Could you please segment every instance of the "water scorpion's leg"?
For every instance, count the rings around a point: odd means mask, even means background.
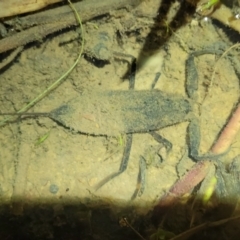
[[[195,65],[194,58],[202,55],[209,54],[213,54],[220,53],[220,51],[216,51],[218,50],[211,48],[191,53],[186,62],[186,90],[188,97],[192,99],[193,101],[197,102],[198,79],[198,75],[196,66]],[[200,122],[198,118],[199,117],[193,117],[190,122],[188,128],[188,134],[189,140],[188,138],[189,155],[194,161],[203,160],[210,157],[210,158],[214,158],[214,156],[207,154],[201,155],[199,154],[200,138],[201,138],[200,133]]]
[[[145,174],[147,166],[146,161],[143,156],[140,156],[139,163],[139,170],[137,182],[137,186],[135,190],[133,196],[132,194],[131,200],[134,200],[138,195],[139,197],[143,194],[145,187]]]
[[[197,100],[198,80],[198,73],[195,64],[194,60],[195,54],[190,54],[187,60],[186,61],[186,87],[185,85],[187,95],[190,99]],[[200,144],[200,136],[199,121],[196,117],[191,120],[188,127],[188,131],[189,143],[188,142],[189,151],[190,155],[194,158],[198,156],[198,151]]]
[[[143,194],[145,187],[146,182],[145,178],[146,179],[145,175],[146,175],[147,164],[145,158],[142,156],[140,156],[139,165],[139,172],[138,176],[136,189],[134,193],[131,198],[131,200],[134,200],[137,196],[139,197]],[[149,133],[155,140],[161,144],[163,144],[167,151],[168,154],[171,149],[172,149],[172,144],[168,140],[164,138],[159,134],[153,131],[149,132]]]
[[[119,175],[124,172],[127,168],[128,163],[131,150],[132,142],[132,134],[127,134],[126,137],[126,146],[125,146],[123,155],[120,167],[118,171],[110,175],[104,179],[96,186],[96,190],[100,189],[101,187],[111,180]]]
[[[168,152],[170,152],[172,148],[172,143],[165,138],[163,137],[159,134],[153,131],[149,132],[149,134],[158,142],[162,144],[163,144],[167,151]]]

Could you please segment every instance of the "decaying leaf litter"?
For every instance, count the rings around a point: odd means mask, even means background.
[[[130,159],[128,170],[120,176],[95,193],[91,189],[99,180],[118,169],[122,153],[123,147],[116,138],[96,137],[78,134],[65,129],[45,117],[36,119],[28,119],[4,128],[1,133],[1,140],[3,148],[2,159],[7,159],[2,164],[2,200],[7,201],[11,198],[16,174],[21,170],[25,173],[22,177],[26,184],[19,185],[19,194],[23,194],[25,199],[30,202],[39,197],[44,201],[49,197],[53,201],[60,202],[64,199],[73,198],[82,202],[87,202],[89,197],[102,197],[108,202],[123,203],[128,200],[135,188],[138,170],[138,162],[139,156],[151,152],[149,148],[159,145],[146,134],[135,134]],[[152,13],[148,4],[140,7],[135,11],[144,11],[145,16],[136,18],[134,13],[125,12],[120,14],[120,19],[114,16],[110,18],[106,17],[85,25],[86,33],[86,56],[77,67],[66,82],[34,108],[34,112],[48,112],[80,93],[94,89],[99,90],[119,90],[128,88],[128,83],[121,80],[129,64],[119,59],[114,59],[113,51],[128,53],[137,56],[142,44],[141,40],[147,35],[148,28],[152,22],[150,17]],[[37,47],[25,50],[21,55],[19,61],[1,75],[5,80],[2,86],[2,100],[5,111],[18,109],[36,95],[39,91],[39,86],[43,89],[48,86],[50,81],[59,76],[59,71],[70,66],[69,62],[74,60],[78,46],[76,41],[77,35],[74,31],[70,31],[49,40]],[[145,66],[136,76],[136,90],[149,89],[156,72],[160,71],[162,75],[156,87],[164,92],[185,94],[184,86],[185,72],[185,61],[189,52],[203,48],[211,43],[219,42],[225,37],[221,30],[215,29],[210,23],[198,22],[194,20],[176,33],[167,44],[165,48],[161,48],[150,64]],[[216,136],[224,124],[238,98],[238,81],[230,62],[225,58],[222,62],[217,73],[218,78],[203,106],[201,113],[202,123],[201,127],[203,142],[200,150],[205,153],[210,147]],[[147,171],[147,187],[143,196],[130,204],[149,206],[173,184],[179,176],[189,169],[193,162],[186,157],[179,163],[186,150],[186,122],[178,125],[169,127],[159,132],[173,143],[173,150],[159,168],[150,167]],[[195,60],[198,67],[200,85],[199,98],[203,97],[214,66],[215,56],[207,55]],[[85,60],[95,54],[100,44],[107,44],[107,54],[112,57],[101,66]],[[37,139],[47,133],[51,129],[49,137],[37,148],[33,146]],[[229,162],[237,153],[237,140],[229,155]],[[122,44],[120,46],[115,35],[115,31],[120,31]],[[197,42],[195,36],[199,32],[205,37]],[[49,191],[53,185],[58,187],[58,191],[54,194]],[[31,156],[31,160],[27,166],[23,164],[27,156]],[[140,28],[140,37],[135,35],[134,31]],[[133,31],[127,38],[124,33]],[[19,171],[19,162],[23,163]],[[106,40],[102,40],[102,35]]]

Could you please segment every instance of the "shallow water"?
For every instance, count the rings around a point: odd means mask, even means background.
[[[128,167],[126,171],[105,185],[96,192],[94,188],[102,179],[119,169],[124,147],[124,137],[97,136],[82,134],[55,122],[49,118],[37,117],[19,121],[1,128],[0,135],[0,194],[2,203],[7,204],[12,201],[21,202],[14,207],[14,213],[23,213],[26,205],[53,203],[56,207],[73,201],[73,205],[80,203],[89,206],[119,206],[113,212],[123,214],[120,206],[129,207],[135,211],[137,215],[145,215],[152,207],[157,199],[167,191],[179,177],[189,170],[194,163],[187,155],[187,128],[188,122],[179,123],[156,131],[170,141],[173,146],[172,150],[157,168],[149,164],[146,173],[146,187],[142,196],[130,201],[136,187],[139,168],[139,156],[143,155],[149,163],[161,152],[163,147],[148,134],[144,133],[137,133],[133,135],[133,142]],[[154,0],[139,6],[135,11],[127,12],[119,17],[104,18],[92,21],[98,28],[91,24],[85,24],[86,38],[85,55],[67,79],[55,90],[34,106],[31,111],[38,112],[48,112],[65,104],[71,99],[87,91],[122,90],[128,90],[128,82],[121,79],[127,71],[129,66],[124,57],[115,57],[114,52],[126,53],[137,57],[140,52],[153,21],[152,16],[157,13]],[[67,70],[75,60],[79,45],[77,41],[77,35],[73,29],[55,37],[48,38],[36,46],[29,47],[23,51],[17,61],[1,73],[0,99],[2,112],[15,112],[45,89]],[[155,88],[170,94],[186,96],[185,85],[185,62],[191,52],[211,47],[216,49],[233,45],[227,38],[226,34],[218,27],[209,22],[194,18],[184,26],[177,30],[165,44],[147,57],[136,75],[135,90],[143,90],[150,89],[156,73],[161,72],[160,78],[157,82]],[[214,80],[209,90],[210,81],[217,58],[215,54],[206,54],[195,58],[198,74],[198,101],[201,123],[201,141],[200,152],[204,154],[208,151],[227,120],[239,97],[239,80],[235,73],[233,64],[227,56],[220,61],[217,66]],[[230,162],[233,157],[239,154],[240,141],[238,136],[233,144],[226,158]],[[101,46],[106,47],[107,54],[97,55]],[[95,65],[89,60],[94,53],[101,61],[94,61]],[[115,33],[121,31],[122,36],[120,45]],[[38,144],[38,139],[49,133],[45,141]],[[90,115],[85,117],[90,121],[94,121]],[[170,31],[166,27],[166,34]],[[141,30],[136,34],[137,29]]]

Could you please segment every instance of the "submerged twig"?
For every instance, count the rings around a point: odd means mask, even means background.
[[[0,53],[13,49],[19,46],[25,45],[31,42],[38,41],[50,34],[77,24],[74,16],[68,6],[64,6],[56,9],[49,10],[31,15],[26,17],[22,17],[18,18],[18,24],[20,21],[22,29],[29,27],[31,28],[22,31],[10,36],[0,40]],[[128,6],[134,6],[138,4],[142,0],[121,0],[123,1],[115,0],[105,1],[93,0],[88,1],[82,1],[75,4],[75,7],[81,16],[82,23],[83,22],[87,21],[97,16],[100,16],[108,13],[114,10]],[[6,23],[9,25],[10,23]]]
[[[231,117],[221,133],[218,138],[218,139],[212,147],[211,150],[211,152],[215,154],[219,154],[227,151],[238,133],[240,129],[240,103],[239,103],[235,111]]]
[[[2,69],[12,62],[16,57],[23,49],[25,47],[21,46],[17,48],[8,56],[8,57],[1,62],[0,63],[0,70]]]

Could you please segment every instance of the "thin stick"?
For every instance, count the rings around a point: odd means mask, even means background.
[[[127,226],[131,228],[142,240],[147,240],[144,238],[143,237],[137,230],[135,230],[127,220],[128,219],[124,218],[123,219]]]
[[[232,49],[240,46],[240,43],[237,43],[235,44],[226,50],[217,61],[215,64],[214,68],[210,82],[210,84],[208,90],[208,94],[210,94],[210,91],[212,86],[214,82],[214,77],[216,73],[216,70],[221,59],[225,57],[230,50],[232,50]],[[205,97],[206,99],[207,94]]]
[[[19,110],[17,113],[21,113],[26,111],[29,109],[38,102],[44,97],[48,94],[55,88],[60,85],[63,81],[72,71],[78,63],[80,59],[83,52],[84,44],[84,35],[82,23],[80,17],[78,13],[74,7],[70,0],[68,0],[69,3],[76,16],[78,22],[81,30],[82,36],[82,44],[80,49],[79,54],[76,60],[72,66],[58,79],[51,85],[41,93],[28,104]],[[13,120],[13,119],[9,117],[0,122],[0,126],[1,126],[5,125],[8,121]]]

